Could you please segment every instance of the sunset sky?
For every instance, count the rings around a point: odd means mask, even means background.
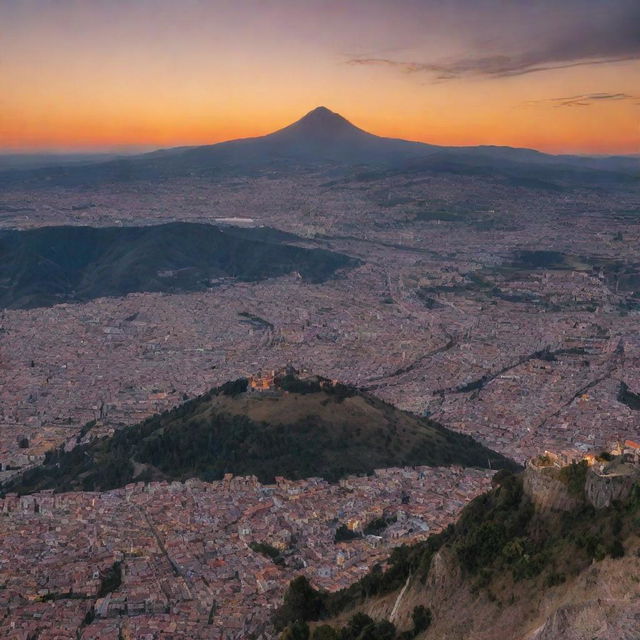
[[[0,148],[6,151],[135,149],[206,143],[264,134],[286,125],[318,105],[328,106],[371,133],[447,145],[493,144],[531,147],[551,152],[640,153],[640,0],[43,0],[0,0]]]

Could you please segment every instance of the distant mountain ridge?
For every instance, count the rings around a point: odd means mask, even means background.
[[[333,482],[346,475],[372,473],[375,469],[395,466],[452,465],[516,469],[517,465],[507,458],[483,446],[468,436],[451,431],[437,423],[400,410],[352,387],[314,376],[300,377],[289,372],[272,377],[266,384],[260,379],[256,385],[262,391],[253,391],[248,378],[231,381],[173,409],[152,417],[137,425],[120,429],[111,437],[80,445],[68,452],[58,451],[50,453],[42,466],[28,471],[4,490],[28,493],[44,489],[67,490],[107,490],[140,480],[201,478],[208,481],[220,479],[227,473],[257,476],[261,482],[273,482],[276,476],[298,479],[320,476]]]
[[[294,123],[268,135],[235,140],[209,145],[159,150],[150,153],[80,166],[64,166],[0,172],[0,185],[27,184],[33,186],[84,186],[93,184],[137,180],[155,180],[189,176],[214,178],[222,175],[251,174],[267,171],[292,172],[323,169],[350,171],[357,167],[366,167],[378,170],[431,172],[494,176],[509,180],[525,180],[525,186],[547,181],[555,185],[604,185],[637,183],[640,169],[640,159],[627,156],[603,158],[573,156],[555,156],[528,149],[486,146],[472,147],[445,147],[373,135],[359,128],[340,115],[319,106]]]
[[[220,227],[204,224],[175,222],[167,224],[137,227],[46,227],[22,231],[0,229],[0,308],[26,308],[51,305],[63,302],[83,302],[97,297],[120,296],[135,292],[180,292],[205,290],[222,278],[256,281],[296,272],[305,280],[318,283],[332,277],[338,269],[356,266],[358,261],[344,255],[320,249],[299,247],[289,243],[301,240],[297,236],[269,228]]]

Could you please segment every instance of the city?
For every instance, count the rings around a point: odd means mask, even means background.
[[[268,0],[135,0],[28,0],[1,4],[0,118],[0,639],[33,640],[637,640],[640,627],[640,393],[640,50],[638,1],[404,0]]]

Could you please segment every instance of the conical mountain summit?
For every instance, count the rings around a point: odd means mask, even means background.
[[[275,132],[267,137],[272,138],[287,136],[296,137],[326,138],[345,137],[361,137],[368,136],[374,138],[375,136],[364,131],[354,125],[338,113],[334,112],[323,106],[319,106],[308,113],[300,119],[292,124]]]

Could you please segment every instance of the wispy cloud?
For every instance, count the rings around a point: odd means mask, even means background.
[[[346,63],[355,66],[384,66],[394,68],[407,74],[426,73],[433,75],[435,80],[450,80],[466,77],[479,76],[501,78],[545,71],[570,68],[591,65],[597,65],[634,60],[640,60],[640,46],[639,51],[634,54],[560,62],[534,62],[535,56],[516,56],[500,55],[476,58],[466,58],[450,62],[438,63],[427,63],[371,57],[367,58],[350,58]]]
[[[635,101],[640,100],[640,96],[631,95],[626,93],[610,93],[601,92],[562,97],[557,97],[539,100],[529,101],[526,104],[550,104],[557,107],[580,107],[589,106],[607,101]]]
[[[467,53],[441,60],[398,59],[384,54],[366,56],[351,56],[346,60],[349,65],[390,67],[407,74],[428,74],[438,81],[470,77],[502,78],[559,69],[640,60],[640,3],[636,0],[615,5],[615,10],[583,20],[568,21],[564,20],[562,28],[535,29],[527,30],[523,15],[519,22],[504,27],[507,31],[514,30],[523,34],[521,43],[495,40],[488,45],[494,50],[489,54],[478,47],[469,47]],[[548,15],[549,25],[553,24],[553,15]],[[495,20],[501,19],[496,13]]]

